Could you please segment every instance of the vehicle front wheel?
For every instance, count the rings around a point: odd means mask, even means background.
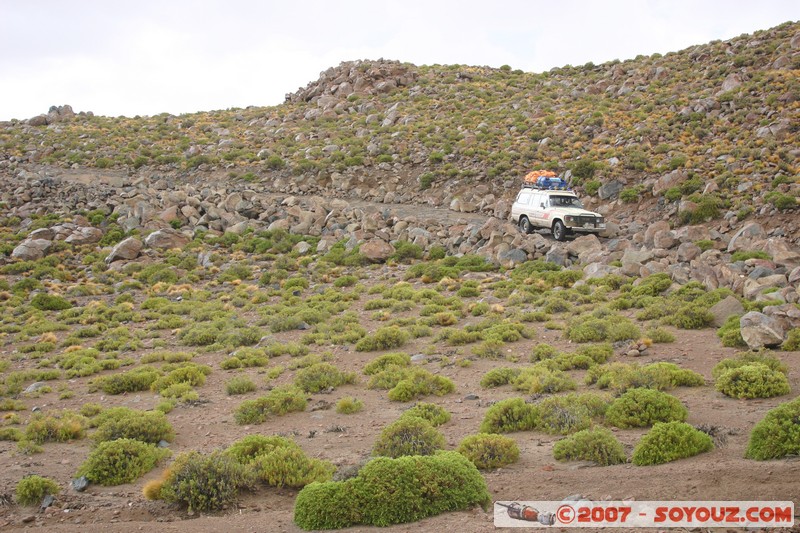
[[[567,231],[562,221],[557,220],[553,223],[552,230],[552,234],[554,238],[558,241],[564,241],[566,237]]]
[[[519,227],[522,232],[526,234],[531,234],[533,231],[533,227],[529,220],[526,216],[522,216],[519,221]]]

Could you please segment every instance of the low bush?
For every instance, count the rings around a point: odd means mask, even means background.
[[[762,420],[755,425],[750,435],[745,455],[748,458],[759,460],[777,459],[787,456],[800,454],[800,409],[800,397],[782,404],[768,411]]]
[[[781,346],[781,349],[785,351],[800,351],[800,328],[792,328],[788,333],[786,339]]]
[[[673,421],[656,423],[651,430],[640,439],[633,452],[632,463],[641,466],[661,464],[707,452],[714,448],[713,441],[709,435],[692,427],[684,422]]]
[[[15,498],[18,504],[26,506],[39,506],[46,495],[55,495],[60,492],[60,488],[56,481],[48,478],[37,475],[31,475],[23,478],[17,483],[15,493]]]
[[[499,368],[495,368],[487,372],[481,379],[480,384],[483,388],[492,388],[497,387],[511,383],[519,376],[521,369],[518,368],[503,367]]]
[[[715,383],[716,390],[728,396],[741,399],[766,398],[788,394],[790,390],[788,379],[785,374],[760,363],[752,363],[728,370],[722,373]]]
[[[162,411],[142,411],[121,407],[115,407],[103,411],[90,421],[97,427],[91,438],[98,443],[126,438],[133,439],[146,443],[157,444],[161,441],[173,442],[175,435],[174,430]]]
[[[329,363],[318,363],[302,369],[298,371],[295,377],[294,382],[296,386],[306,392],[311,393],[317,392],[328,389],[333,389],[344,384],[354,383],[356,378],[355,374],[343,372],[336,367]]]
[[[588,428],[591,424],[591,416],[588,406],[574,400],[576,395],[570,395],[573,397],[563,396],[546,398],[537,404],[539,415],[536,428],[550,434],[558,434],[565,435]]]
[[[626,462],[626,457],[623,446],[609,430],[604,428],[586,429],[573,434],[555,443],[553,449],[554,459],[561,461],[581,460],[592,461],[602,466],[607,466]]]
[[[46,311],[58,311],[72,308],[72,304],[67,300],[59,296],[45,293],[37,293],[31,300],[31,306],[39,310]]]
[[[252,400],[246,400],[234,411],[234,419],[236,423],[242,425],[264,423],[269,415],[281,416],[291,412],[297,412],[305,410],[307,403],[306,394],[295,386],[283,386],[274,388],[265,396]]]
[[[268,454],[279,448],[284,448],[299,449],[299,446],[292,440],[288,438],[276,435],[268,436],[256,434],[252,434],[244,437],[235,442],[225,449],[225,453],[234,458],[243,465],[251,464],[257,457]]]
[[[537,425],[539,417],[539,411],[536,405],[528,404],[521,398],[509,398],[498,402],[489,407],[480,426],[480,433],[503,433],[521,431],[526,431],[534,429]]]
[[[628,390],[621,396],[613,401],[605,413],[607,423],[620,428],[650,427],[657,422],[685,421],[688,415],[688,410],[678,399],[671,395],[654,389],[634,388]]]
[[[444,512],[465,509],[478,504],[487,508],[491,501],[485,481],[476,468],[468,459],[456,452],[440,452],[433,456],[416,456],[393,459],[383,457],[372,460],[360,470],[357,476],[346,481],[311,484],[302,489],[296,498],[294,519],[296,524],[304,530],[335,529],[358,525],[388,526],[392,524],[412,522]]]
[[[775,357],[766,353],[753,352],[749,351],[738,354],[736,358],[726,358],[720,361],[712,370],[712,376],[715,380],[720,378],[725,373],[734,369],[749,365],[758,364],[765,366],[772,370],[785,374],[788,374],[788,366]]]
[[[408,332],[396,326],[389,326],[377,330],[374,334],[365,336],[357,342],[355,347],[356,351],[372,351],[392,349],[401,347],[409,341],[411,336]]]
[[[382,355],[374,359],[365,365],[363,372],[366,375],[374,375],[386,369],[391,366],[404,367],[410,366],[411,362],[410,357],[407,353],[397,352],[399,353],[391,353]]]
[[[87,422],[86,418],[79,414],[69,411],[64,411],[56,415],[46,415],[42,413],[34,413],[25,428],[23,440],[38,444],[43,444],[47,442],[66,442],[71,440],[83,438]]]
[[[717,335],[721,340],[723,346],[730,347],[745,347],[747,346],[741,335],[740,322],[740,315],[729,316],[726,321],[717,331]]]
[[[122,438],[117,440],[101,442],[89,455],[85,462],[78,469],[77,476],[85,476],[89,481],[103,485],[118,485],[132,482],[153,469],[160,460],[170,455],[169,450],[165,449],[133,439]]]
[[[679,386],[701,386],[705,384],[704,378],[699,374],[688,369],[683,369],[672,363],[661,362],[653,363],[643,366],[616,362],[590,367],[586,377],[586,384],[596,384],[601,389],[610,389],[620,394],[632,388],[649,388],[659,390],[665,390]]]
[[[277,447],[271,452],[256,456],[251,465],[256,478],[270,486],[300,488],[313,482],[326,482],[331,480],[336,469],[332,463],[318,459],[310,458],[298,447]]]
[[[432,426],[437,427],[447,422],[451,419],[451,414],[444,408],[432,403],[420,402],[402,413],[401,418],[406,417],[416,417],[421,418],[429,422]]]
[[[346,397],[340,399],[336,404],[336,412],[342,414],[352,414],[357,413],[363,410],[364,406],[364,402],[359,399],[351,397]]]
[[[435,451],[443,449],[445,445],[445,437],[426,420],[416,417],[402,417],[396,421],[388,425],[381,433],[373,449],[373,455],[377,456],[398,457],[406,455],[432,455]]]
[[[244,376],[236,376],[227,381],[225,387],[228,395],[237,395],[255,391],[257,388],[256,384],[250,379]]]
[[[91,381],[90,390],[99,389],[106,393],[112,395],[149,390],[152,385],[161,375],[160,371],[150,366],[143,366],[138,368],[125,372],[99,377]]]
[[[519,461],[519,449],[515,441],[511,438],[496,434],[478,434],[468,436],[463,439],[456,450],[467,458],[480,470],[497,468]]]
[[[531,367],[524,368],[513,382],[513,388],[530,394],[550,393],[554,393],[567,390],[573,390],[578,386],[566,373],[560,370],[547,368],[540,363]]]
[[[219,451],[204,455],[195,450],[179,455],[169,468],[158,493],[161,499],[174,503],[186,505],[191,512],[217,511],[236,502],[240,489],[253,486],[254,480],[251,470],[239,463],[234,458]]]

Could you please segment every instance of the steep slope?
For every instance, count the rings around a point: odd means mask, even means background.
[[[392,61],[352,61],[324,71],[318,80],[290,95],[277,107],[237,109],[173,116],[114,118],[72,113],[68,105],[31,120],[3,123],[0,134],[0,168],[12,171],[22,164],[35,162],[64,167],[98,167],[180,177],[209,171],[260,183],[265,189],[293,193],[313,193],[397,203],[425,203],[467,212],[479,210],[504,218],[522,174],[537,167],[570,172],[572,181],[585,195],[597,197],[596,206],[623,222],[636,222],[636,212],[655,207],[676,226],[724,217],[722,231],[748,217],[771,217],[796,205],[800,77],[800,23],[788,23],[772,29],[671,53],[597,65],[569,66],[534,75],[517,70],[457,65],[416,66]]]

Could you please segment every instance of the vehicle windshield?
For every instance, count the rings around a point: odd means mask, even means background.
[[[573,196],[550,196],[550,205],[556,207],[568,207],[583,208],[582,204],[578,198]]]

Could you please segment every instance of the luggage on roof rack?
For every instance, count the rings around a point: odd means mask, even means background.
[[[524,187],[535,188],[549,190],[560,190],[569,189],[566,180],[557,177],[555,173],[551,171],[533,171],[524,176]]]

